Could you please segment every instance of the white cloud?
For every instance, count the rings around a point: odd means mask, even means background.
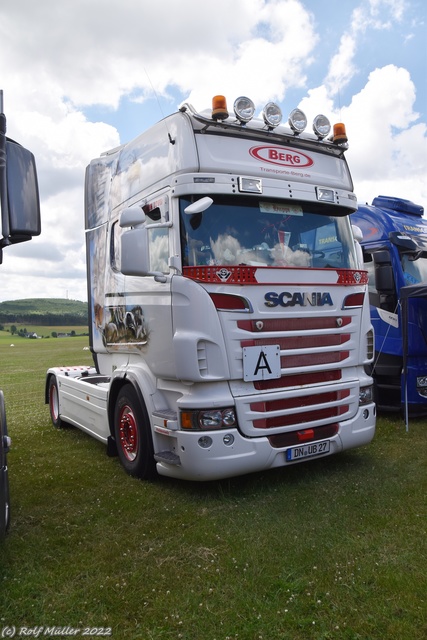
[[[86,297],[84,273],[84,170],[90,159],[120,143],[117,129],[103,122],[90,122],[84,114],[85,107],[103,105],[113,111],[125,96],[141,102],[155,93],[169,102],[171,111],[176,108],[171,95],[178,92],[199,109],[209,106],[212,94],[223,93],[230,99],[243,94],[252,97],[258,109],[270,99],[282,101],[299,94],[299,104],[311,119],[320,111],[346,123],[351,147],[347,153],[358,196],[367,199],[384,192],[426,203],[426,126],[415,111],[415,85],[408,69],[396,64],[376,64],[374,60],[361,59],[366,42],[404,23],[410,0],[362,0],[345,8],[347,24],[334,28],[334,15],[328,16],[328,46],[332,37],[335,48],[326,57],[325,34],[320,23],[325,16],[315,0],[216,0],[215,5],[202,5],[199,0],[156,0],[123,0],[119,4],[109,0],[14,0],[0,5],[0,75],[8,121],[8,134],[30,148],[36,156],[42,200],[42,236],[29,243],[5,249],[2,270],[2,298],[52,295],[73,290]],[[402,42],[414,39],[415,27],[411,22],[401,34]],[[324,82],[310,83],[311,67]],[[357,77],[358,84],[352,97],[346,92]],[[36,285],[24,276],[42,274]],[[341,107],[336,104],[339,95]]]

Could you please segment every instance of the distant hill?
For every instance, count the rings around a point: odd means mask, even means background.
[[[0,302],[0,323],[5,324],[13,323],[18,324],[33,324],[45,326],[70,326],[75,325],[80,326],[88,326],[88,303],[74,300],[63,299],[35,298],[33,299],[26,299]]]

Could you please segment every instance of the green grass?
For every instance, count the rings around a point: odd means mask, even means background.
[[[0,550],[0,629],[4,626],[111,627],[115,640],[227,640],[421,640],[427,636],[427,530],[426,506],[427,420],[412,420],[407,434],[400,416],[380,417],[376,438],[370,446],[333,457],[288,468],[212,483],[192,484],[162,478],[150,484],[127,477],[116,458],[107,458],[104,446],[75,429],[54,430],[43,400],[45,371],[49,366],[92,363],[85,338],[64,340],[15,340],[15,349],[0,343],[1,367],[0,386],[4,389],[13,448],[9,456],[12,502],[12,527]]]

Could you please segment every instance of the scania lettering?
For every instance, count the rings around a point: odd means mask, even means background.
[[[329,293],[312,293],[314,294],[295,292],[297,293],[284,292],[280,293],[272,292],[268,292],[265,296],[265,302],[266,306],[273,307],[280,305],[286,307],[299,305],[300,306],[322,306],[326,304],[333,306],[333,302]]]
[[[408,415],[427,415],[427,222],[423,216],[424,208],[408,200],[394,197],[380,196],[373,200],[372,205],[361,205],[352,218],[363,234],[362,246],[365,266],[369,274],[369,292],[371,317],[375,330],[375,357],[372,367],[378,406],[383,411],[401,411]]]
[[[6,119],[3,109],[3,91],[0,89],[0,207],[1,211],[0,224],[0,264],[3,257],[3,249],[8,246],[30,240],[34,236],[39,235],[41,230],[39,197],[36,166],[33,154],[16,142],[6,137]],[[0,539],[4,536],[10,525],[10,496],[7,457],[11,444],[11,440],[8,434],[6,416],[4,396],[0,390]]]
[[[212,480],[284,466],[368,444],[375,433],[375,406],[372,399],[372,378],[364,371],[373,358],[373,337],[367,297],[367,275],[360,264],[349,216],[358,206],[345,156],[347,141],[343,125],[335,125],[332,133],[325,117],[316,117],[312,134],[304,131],[304,113],[294,109],[286,127],[280,123],[281,111],[271,102],[257,120],[252,101],[241,96],[234,104],[234,115],[229,114],[224,96],[215,96],[212,111],[198,112],[187,104],[132,141],[91,161],[87,169],[85,208],[91,348],[95,366],[53,367],[47,371],[46,396],[54,426],[70,423],[105,443],[110,454],[117,453],[127,473],[142,478],[158,474],[189,480]],[[305,166],[303,173],[271,163]]]

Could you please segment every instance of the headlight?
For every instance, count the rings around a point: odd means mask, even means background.
[[[236,416],[234,407],[227,407],[229,408],[218,409],[181,411],[181,428],[187,430],[212,430],[223,429],[237,426]]]
[[[373,385],[366,387],[361,387],[359,391],[359,406],[369,404],[373,402]]]
[[[419,376],[421,377],[417,377],[417,387],[427,387],[427,376]]]

